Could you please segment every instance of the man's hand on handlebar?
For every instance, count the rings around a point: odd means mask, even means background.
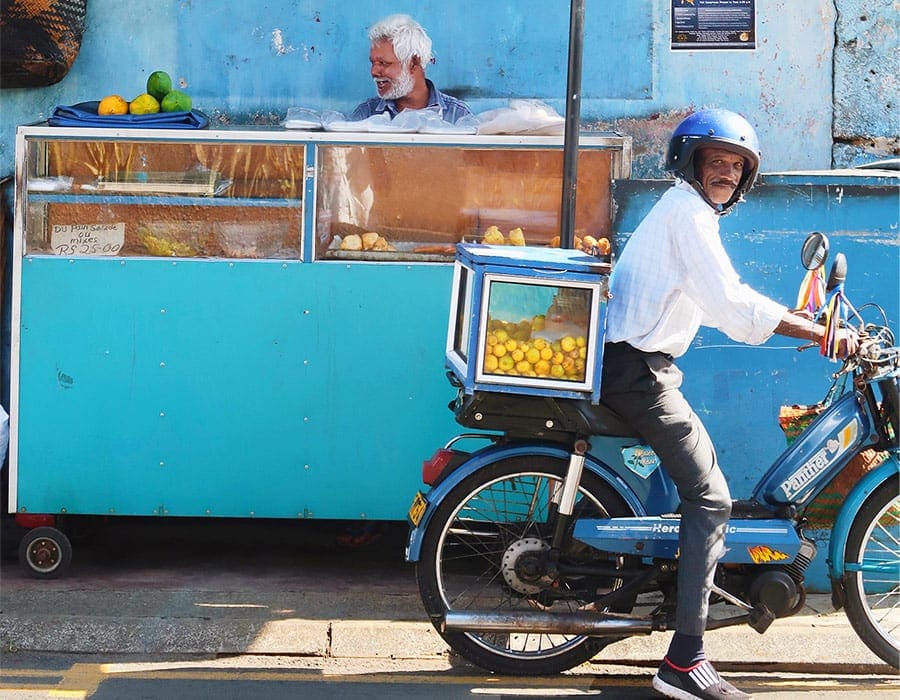
[[[808,313],[794,311],[787,311],[774,332],[781,335],[812,341],[810,345],[801,346],[801,349],[819,346],[825,333],[825,326],[814,322]],[[857,331],[848,326],[837,329],[836,343],[838,350],[838,358],[843,360],[857,352],[859,345],[859,337]]]
[[[857,352],[860,345],[860,341],[859,334],[852,328],[848,327],[838,328],[836,335],[836,342],[838,350],[838,358],[843,360]]]

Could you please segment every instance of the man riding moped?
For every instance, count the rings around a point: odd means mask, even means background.
[[[710,591],[717,562],[722,553],[725,527],[731,512],[731,496],[707,431],[680,391],[682,376],[675,360],[687,351],[701,325],[717,328],[736,341],[759,345],[775,334],[820,343],[826,329],[743,284],[733,267],[719,237],[719,217],[729,213],[754,184],[761,163],[757,133],[746,119],[730,110],[710,109],[691,114],[676,127],[668,146],[666,169],[676,174],[677,182],[661,197],[628,240],[611,276],[601,400],[615,411],[654,449],[678,490],[681,503],[680,550],[675,634],[653,681],[653,688],[671,698],[743,698],[750,697],[722,679],[704,655],[703,642]],[[841,328],[836,341],[842,358],[855,351],[859,343],[854,330]]]

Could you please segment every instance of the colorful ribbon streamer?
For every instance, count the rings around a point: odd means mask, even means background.
[[[843,285],[839,285],[834,292],[823,309],[821,319],[825,327],[825,331],[820,344],[820,353],[831,360],[837,360],[839,356],[839,350],[838,329],[845,325],[848,317],[849,304],[843,295]]]
[[[824,273],[821,267],[811,270],[809,270],[801,283],[796,306],[796,310],[806,310],[812,318],[816,315],[825,303],[825,284]]]

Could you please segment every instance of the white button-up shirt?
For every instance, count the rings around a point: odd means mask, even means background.
[[[756,345],[765,342],[773,333],[787,309],[741,282],[722,245],[719,234],[719,218],[714,211],[688,183],[679,180],[657,202],[629,239],[611,274],[606,339],[611,342],[626,342],[643,351],[667,353],[676,357],[685,354],[701,325],[717,328],[734,340]]]

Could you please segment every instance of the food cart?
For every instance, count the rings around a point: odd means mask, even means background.
[[[9,510],[31,526],[65,515],[237,517],[401,520],[420,481],[420,459],[456,430],[447,404],[455,392],[442,373],[456,244],[479,243],[489,226],[506,233],[520,227],[528,245],[550,247],[560,232],[564,144],[561,136],[479,136],[444,134],[369,134],[258,128],[162,129],[55,127],[34,124],[17,130],[15,242],[13,247]],[[611,180],[630,175],[631,142],[625,135],[593,133],[579,137],[575,235],[611,236]],[[59,575],[72,552],[61,528],[40,527],[41,555],[23,563],[38,576]]]

